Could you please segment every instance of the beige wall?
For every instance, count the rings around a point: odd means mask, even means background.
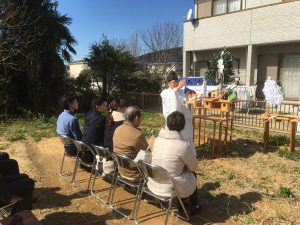
[[[257,47],[258,53],[263,54],[275,54],[280,53],[278,54],[296,53],[300,53],[300,40],[298,43],[280,44],[275,45],[271,45],[259,46]]]
[[[282,2],[282,0],[247,0],[243,0],[243,9],[245,8],[250,9],[248,8],[258,7],[271,4],[278,3]],[[246,2],[246,6],[245,4]]]
[[[88,68],[87,64],[83,63],[73,63],[75,64],[70,63],[69,66],[69,72],[71,77],[76,78],[78,77],[80,73],[83,69],[87,69]]]
[[[300,40],[300,0],[292,2],[247,10],[198,20],[194,25],[190,22],[184,23],[184,51],[204,50],[213,49],[218,49],[224,47],[233,47],[246,46],[250,44],[258,45],[262,44],[271,43],[290,42]]]

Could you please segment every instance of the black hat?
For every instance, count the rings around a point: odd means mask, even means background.
[[[173,80],[179,81],[178,80],[178,78],[175,72],[176,71],[172,71],[168,74],[167,78],[167,82],[169,82]]]

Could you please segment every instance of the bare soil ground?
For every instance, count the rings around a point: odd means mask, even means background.
[[[279,157],[273,148],[268,152],[263,152],[261,143],[244,139],[235,142],[238,150],[217,159],[210,159],[200,152],[199,157],[198,179],[199,199],[202,210],[199,214],[192,217],[190,224],[300,224],[300,163]],[[125,219],[93,196],[81,192],[67,181],[59,176],[58,171],[64,148],[57,137],[45,139],[37,143],[32,140],[19,141],[10,143],[0,138],[0,149],[7,149],[13,159],[18,160],[22,172],[27,173],[36,180],[36,189],[35,194],[38,200],[34,205],[33,212],[41,222],[42,225],[51,225],[70,224],[74,225],[107,224],[133,224],[133,221]],[[139,215],[141,224],[163,224],[164,217],[159,207],[142,201]],[[125,212],[129,213],[133,203],[134,195],[118,187],[116,194],[115,201]],[[78,174],[78,184],[86,188],[88,173],[81,170]],[[188,224],[174,217],[170,217],[170,224]],[[99,178],[96,183],[97,188],[109,186]],[[67,159],[66,168],[70,173],[73,164],[71,159]]]

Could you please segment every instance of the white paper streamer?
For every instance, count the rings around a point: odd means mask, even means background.
[[[275,80],[271,80],[269,79],[265,81],[263,90],[262,90],[264,94],[266,102],[271,105],[280,105],[283,100],[283,96],[281,92],[280,88],[277,84]]]

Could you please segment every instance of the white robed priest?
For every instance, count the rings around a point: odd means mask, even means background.
[[[162,91],[161,96],[162,100],[163,112],[164,119],[167,120],[168,115],[175,111],[178,111],[182,113],[185,117],[186,122],[184,128],[181,132],[184,141],[185,141],[190,145],[190,149],[195,153],[196,156],[195,148],[193,140],[193,129],[192,122],[193,116],[191,111],[185,105],[180,97],[184,95],[183,91],[181,88],[187,85],[185,81],[180,81],[178,84],[178,78],[173,70],[168,74],[167,81],[168,88]]]

